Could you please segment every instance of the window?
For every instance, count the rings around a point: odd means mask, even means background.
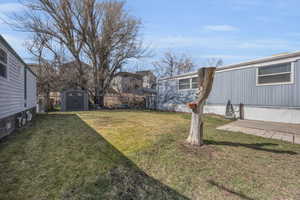
[[[199,81],[198,77],[194,77],[196,78],[181,79],[179,80],[178,85],[178,89],[181,90],[193,89],[197,89],[198,87]]]
[[[0,49],[0,77],[5,77],[6,79],[7,75],[7,53],[2,49]]]
[[[0,75],[1,77],[5,77],[6,79],[7,74],[6,69],[6,65],[5,65],[0,62]]]
[[[197,77],[193,78],[192,79],[192,89],[197,89],[199,85],[199,78]]]
[[[7,64],[7,53],[2,49],[0,49],[0,61],[5,64]]]
[[[182,79],[180,80],[179,81],[179,90],[190,89],[190,79]]]
[[[284,63],[286,64],[272,65],[273,66],[259,67],[257,70],[257,85],[263,85],[282,84],[286,84],[291,83],[293,82],[292,77],[292,72],[293,70],[292,63]]]

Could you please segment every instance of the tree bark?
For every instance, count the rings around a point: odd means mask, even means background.
[[[97,101],[99,102],[97,102],[99,106],[103,108],[104,106],[104,95],[99,95]]]
[[[192,145],[196,145],[200,146],[204,144],[203,137],[203,124],[204,124],[202,120],[203,110],[203,104],[199,106],[198,106],[194,109],[192,109],[192,114],[190,131],[189,136],[186,142]]]
[[[96,86],[95,90],[96,92],[96,96],[95,100],[96,98],[95,104],[103,108],[104,106],[104,98],[105,94],[104,89],[104,80],[102,79],[101,78]]]
[[[188,137],[186,141],[188,144],[200,146],[204,144],[203,135],[204,134],[203,129],[204,124],[203,119],[203,112],[205,100],[207,99],[212,88],[213,81],[216,68],[215,67],[211,67],[209,68],[202,68],[198,71],[199,83],[199,89],[196,102],[192,102],[188,104],[192,111],[192,117],[191,121],[190,132]]]

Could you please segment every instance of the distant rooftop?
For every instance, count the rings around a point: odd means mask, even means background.
[[[118,72],[115,76],[130,77],[136,77],[134,78],[142,79],[143,78],[142,75],[134,73],[128,72]]]

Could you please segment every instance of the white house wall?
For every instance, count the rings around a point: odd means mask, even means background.
[[[25,65],[8,49],[6,45],[0,42],[0,48],[6,51],[8,57],[7,61],[7,78],[0,77],[0,119],[2,119],[31,108],[34,108],[36,105],[36,77],[32,73],[32,72],[27,69],[27,98],[26,102],[24,96],[25,89],[24,80],[24,71]],[[25,107],[26,103],[28,105]]]
[[[8,56],[7,73],[8,74],[7,78],[0,77],[0,119],[11,115],[20,112],[24,110],[24,65],[0,43],[0,47],[7,52]]]
[[[271,122],[292,123],[299,124],[300,122],[300,109],[293,109],[269,108],[255,107],[245,106],[244,109],[244,119],[249,120],[269,121]],[[204,113],[209,114],[215,114],[224,116],[226,111],[226,106],[224,105],[205,105],[204,108]],[[184,104],[177,104],[179,105],[171,104],[166,104],[160,108],[164,108],[161,110],[166,110],[178,112],[184,112],[188,113],[192,111]],[[239,118],[239,106],[234,106],[235,114],[236,118]]]
[[[293,123],[297,124],[300,123],[300,109],[278,108],[269,108],[257,107],[245,106],[244,109],[244,119],[249,120],[269,121],[272,122]],[[224,105],[206,105],[204,109],[205,113],[221,115],[225,115],[226,110],[226,106]],[[236,111],[236,118],[239,118],[239,108],[238,106],[234,106],[234,110]]]

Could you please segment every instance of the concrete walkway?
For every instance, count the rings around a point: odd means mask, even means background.
[[[219,130],[223,130],[237,132],[242,132],[248,134],[260,136],[267,138],[277,139],[299,144],[300,144],[300,124],[277,123],[273,122],[257,121],[247,120],[239,120],[223,126],[216,128]]]

